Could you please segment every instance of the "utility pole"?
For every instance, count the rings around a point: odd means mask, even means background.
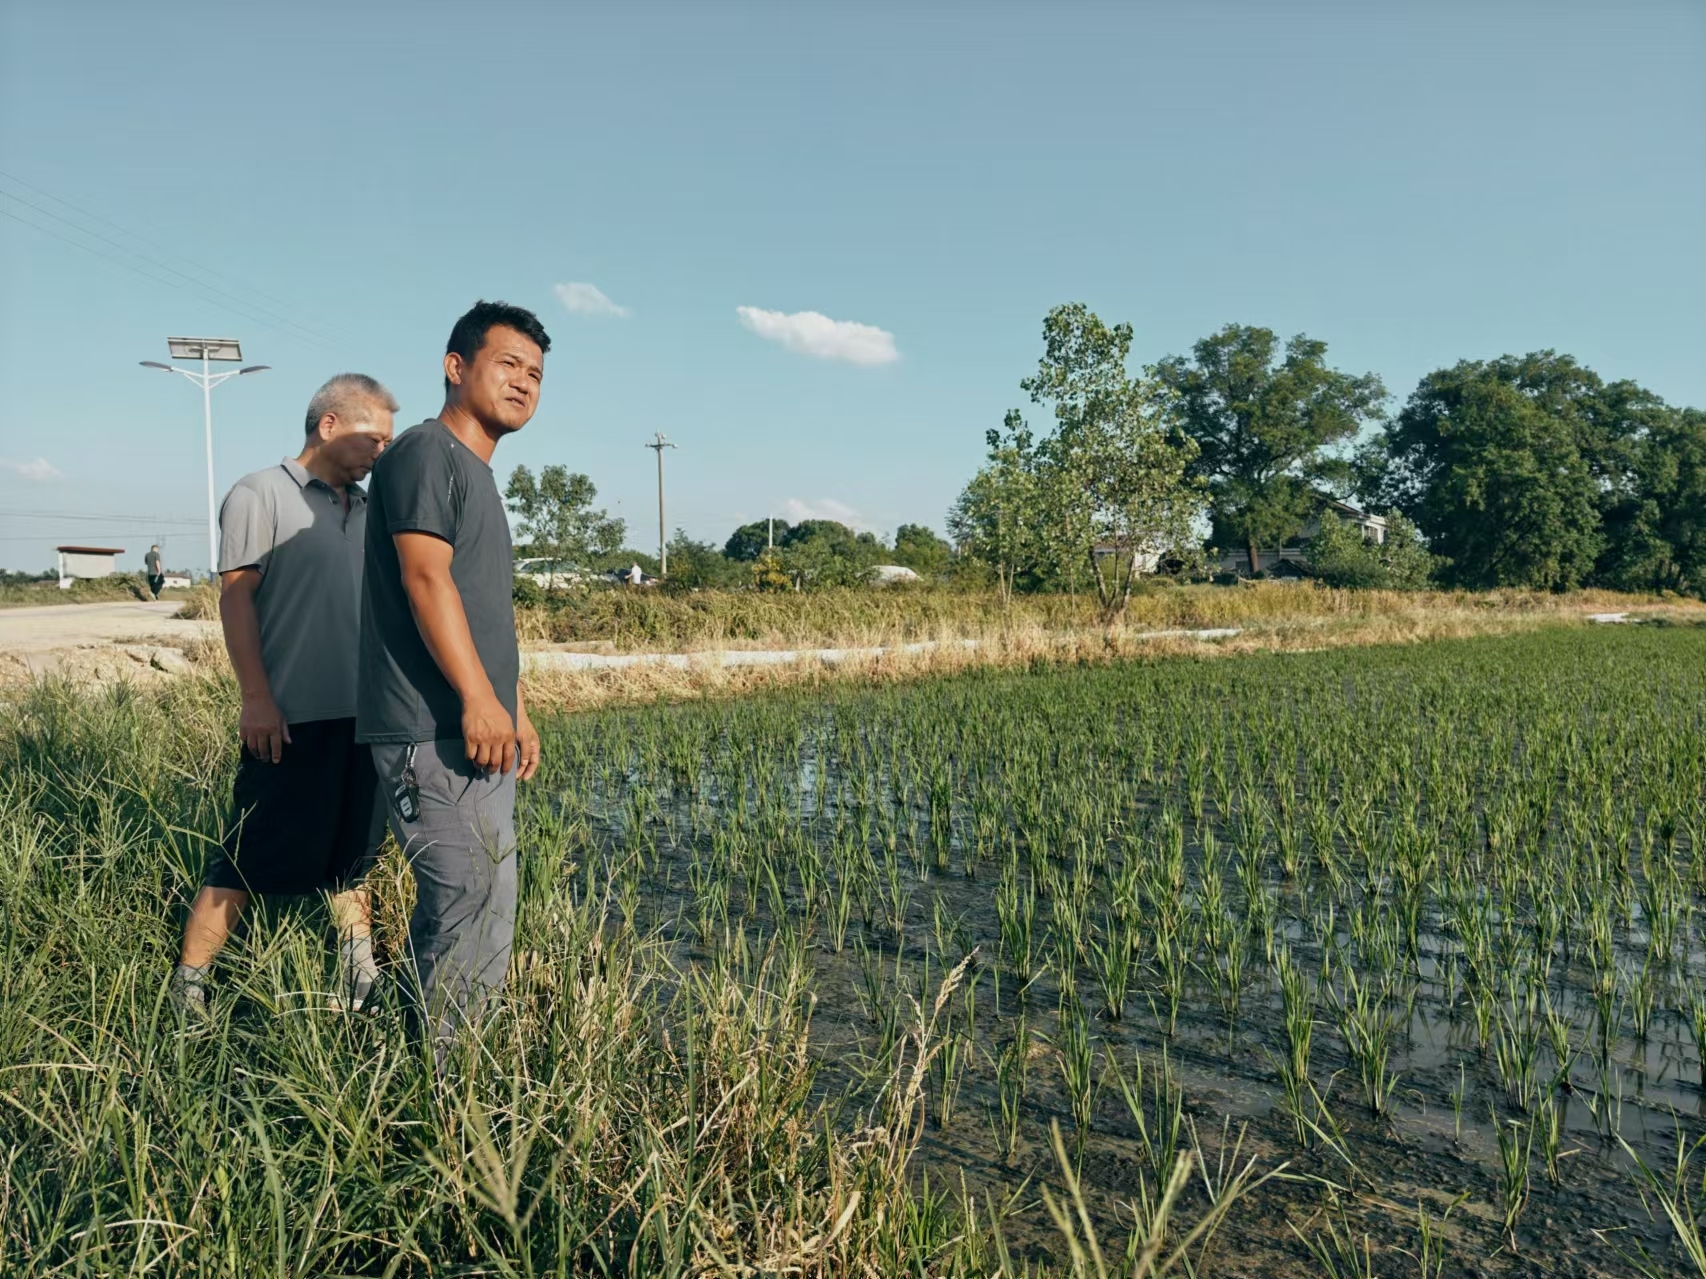
[[[774,516],[768,517],[768,525],[767,548],[773,551],[774,547]]]
[[[659,528],[659,550],[660,578],[667,576],[667,547],[665,529],[665,514],[662,455],[665,448],[675,448],[679,446],[669,442],[661,432],[657,432],[653,441],[643,446],[655,451],[657,456]]]

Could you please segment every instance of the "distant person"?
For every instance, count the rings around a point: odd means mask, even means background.
[[[145,556],[145,571],[150,592],[155,600],[159,598],[165,582],[159,545],[153,544]]]
[[[342,374],[323,385],[308,404],[305,445],[296,457],[241,478],[228,494],[220,511],[220,612],[224,637],[243,699],[239,728],[242,752],[234,788],[232,818],[191,907],[171,988],[181,1007],[204,1010],[209,969],[252,893],[306,893],[327,889],[339,940],[341,989],[349,1007],[360,1010],[375,979],[368,893],[358,885],[383,837],[384,824],[370,752],[355,739],[356,687],[367,498],[358,486],[391,440],[396,401],[380,383],[362,374]]]
[[[643,572],[640,566],[635,562],[631,567],[627,574],[627,581],[629,585],[637,587],[643,584]]]
[[[549,338],[534,313],[502,302],[479,302],[454,324],[443,360],[445,401],[439,415],[402,432],[373,471],[362,623],[357,737],[371,744],[393,832],[412,865],[418,893],[409,935],[416,975],[415,1025],[430,1037],[440,1063],[459,1022],[474,1018],[506,977],[514,934],[517,892],[514,822],[515,781],[531,779],[539,765],[541,743],[522,702],[512,594],[513,559],[509,523],[490,461],[499,442],[528,423],[537,406]]]

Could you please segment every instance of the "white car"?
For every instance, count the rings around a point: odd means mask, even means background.
[[[529,579],[544,589],[554,589],[580,583],[588,580],[588,574],[581,568],[567,561],[540,557],[516,560],[514,567],[515,577]]]

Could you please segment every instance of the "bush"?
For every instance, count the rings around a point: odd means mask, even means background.
[[[1307,544],[1312,576],[1330,586],[1357,589],[1415,590],[1427,586],[1437,559],[1428,551],[1415,525],[1395,510],[1387,514],[1387,534],[1383,544],[1367,540],[1356,526],[1327,511],[1320,530]]]

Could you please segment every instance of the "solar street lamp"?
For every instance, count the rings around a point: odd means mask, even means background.
[[[209,531],[210,573],[217,578],[218,544],[217,512],[213,462],[213,442],[211,420],[211,389],[232,377],[263,371],[271,366],[253,365],[217,373],[210,371],[212,361],[238,363],[243,357],[238,339],[168,337],[169,356],[174,359],[200,359],[202,367],[199,372],[156,361],[140,361],[141,366],[184,376],[201,387],[204,395],[204,415]]]

